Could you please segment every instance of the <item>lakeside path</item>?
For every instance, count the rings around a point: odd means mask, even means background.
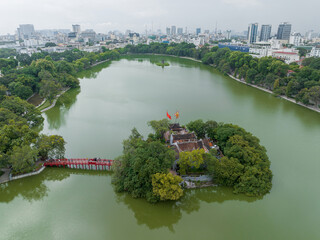
[[[63,94],[70,89],[70,87],[66,89],[56,96],[53,102],[50,106],[46,108],[41,110],[41,112],[44,112],[54,107],[59,97]]]
[[[9,182],[10,180],[10,176],[9,178],[10,173],[10,169],[8,168],[4,168],[0,169],[0,170],[4,172],[3,175],[0,176],[0,184],[3,183]]]
[[[288,96],[277,96],[292,103],[296,104],[309,109],[316,112],[320,113],[320,108],[315,107],[313,106],[309,106],[295,101],[295,99],[287,97]],[[255,88],[268,93],[270,94],[274,94],[272,91],[259,86],[244,82],[239,79],[235,77],[230,74],[228,74],[229,77],[241,83]],[[189,57],[177,56],[165,54],[142,54],[145,55],[150,55],[165,56],[176,57],[184,59],[186,59],[197,62],[202,63],[202,61]],[[213,65],[210,64],[210,66],[216,69]]]

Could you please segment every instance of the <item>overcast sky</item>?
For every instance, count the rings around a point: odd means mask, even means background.
[[[146,28],[151,29],[152,25],[154,30],[160,29],[164,31],[166,26],[176,25],[178,27],[187,27],[191,31],[198,27],[204,29],[214,30],[217,21],[218,29],[225,30],[229,29],[237,31],[245,31],[250,22],[257,22],[260,24],[273,24],[272,32],[275,32],[279,23],[286,21],[292,23],[292,30],[304,33],[308,30],[314,30],[320,33],[320,17],[319,13],[320,5],[320,0],[202,0],[83,0],[0,0],[0,34],[14,33],[19,24],[29,23],[34,24],[36,30],[45,29],[71,29],[72,24],[80,24],[82,30],[87,29],[93,29],[98,32],[106,33],[111,30],[119,30],[124,31],[128,29],[134,30],[140,32],[145,31]]]

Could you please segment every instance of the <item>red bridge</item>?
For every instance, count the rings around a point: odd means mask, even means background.
[[[44,166],[49,167],[66,167],[76,169],[98,170],[110,170],[113,163],[113,160],[105,159],[93,158],[95,159],[59,159],[47,160],[44,164]]]

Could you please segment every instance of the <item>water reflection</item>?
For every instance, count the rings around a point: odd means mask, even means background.
[[[45,112],[47,123],[48,121],[49,129],[58,129],[66,124],[66,121],[67,115],[70,109],[77,100],[77,95],[81,92],[80,88],[75,88],[77,89],[71,89],[60,97],[57,102],[56,107],[53,108],[48,111]]]
[[[5,184],[0,184],[0,202],[8,203],[12,201],[17,197],[21,197],[29,202],[42,200],[44,197],[48,196],[49,190],[46,181],[62,181],[66,179],[75,174],[80,175],[99,175],[103,176],[111,174],[105,171],[95,171],[83,170],[69,169],[53,168],[45,169],[41,174],[9,182]]]
[[[202,201],[208,203],[222,203],[226,201],[237,201],[254,202],[263,198],[250,197],[240,194],[237,195],[233,193],[231,188],[219,187],[210,187],[201,189],[185,190],[183,198],[176,202],[163,202],[155,204],[151,204],[142,199],[133,199],[130,195],[122,193],[117,195],[117,203],[124,203],[129,209],[133,211],[135,217],[139,225],[146,225],[150,229],[155,229],[165,227],[174,233],[174,225],[178,223],[184,213],[188,214],[199,211]]]
[[[82,79],[83,78],[88,78],[95,79],[98,75],[98,73],[102,71],[105,68],[109,66],[112,62],[111,61],[107,61],[109,62],[105,62],[97,65],[85,71],[78,73],[78,77]],[[116,61],[118,60],[114,60],[112,61]]]

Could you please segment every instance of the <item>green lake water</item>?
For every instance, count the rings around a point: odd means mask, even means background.
[[[145,136],[152,130],[147,127],[147,121],[165,118],[167,110],[172,114],[179,109],[181,115],[180,124],[201,118],[233,123],[241,126],[258,137],[266,148],[271,162],[271,168],[274,174],[272,191],[262,198],[252,198],[241,195],[234,195],[231,189],[219,187],[185,191],[184,197],[178,202],[169,202],[152,205],[140,199],[133,199],[128,195],[115,193],[111,183],[111,174],[103,172],[63,169],[47,169],[39,175],[0,185],[0,239],[68,239],[131,239],[186,239],[228,239],[260,240],[269,239],[320,239],[320,114],[237,82],[222,75],[211,68],[189,60],[167,57],[146,57],[130,58],[99,65],[81,75],[81,89],[71,90],[60,98],[57,106],[43,114],[45,120],[43,132],[49,134],[61,134],[67,142],[66,149],[66,157],[74,158],[97,157],[112,159],[121,154],[123,140],[129,136],[131,128],[135,127]],[[154,63],[163,59],[171,65],[163,68]]]

